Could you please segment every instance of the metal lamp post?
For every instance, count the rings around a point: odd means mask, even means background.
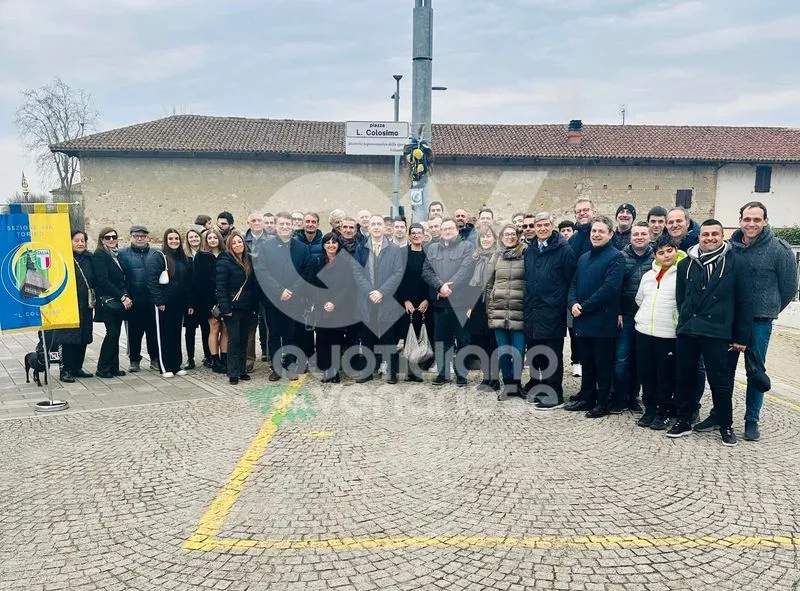
[[[394,167],[392,207],[391,217],[397,217],[400,215],[399,194],[400,159],[401,157],[399,154],[394,156]],[[392,75],[396,82],[396,88],[395,93],[391,97],[394,101],[394,121],[399,122],[400,81],[403,75]]]

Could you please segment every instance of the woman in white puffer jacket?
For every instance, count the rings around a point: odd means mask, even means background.
[[[636,297],[639,309],[635,316],[637,372],[642,385],[645,411],[637,424],[642,427],[649,427],[656,430],[667,429],[669,418],[674,412],[674,395],[676,379],[676,330],[678,315],[676,298],[677,264],[687,255],[671,244],[668,236],[660,236],[654,245],[655,255],[651,270],[643,276]]]

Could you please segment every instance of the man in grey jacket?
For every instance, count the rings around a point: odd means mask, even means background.
[[[734,232],[730,241],[734,251],[750,264],[753,281],[753,322],[752,335],[748,343],[745,361],[748,376],[746,392],[745,429],[744,439],[757,442],[760,438],[759,422],[765,387],[757,372],[752,371],[754,364],[763,367],[772,330],[773,321],[794,298],[798,284],[797,269],[794,254],[786,242],[775,237],[769,225],[766,206],[762,202],[752,201],[742,206],[740,210],[740,228]],[[709,417],[694,427],[695,431],[710,431],[718,426],[713,408]],[[731,372],[735,372],[736,363],[731,366]]]
[[[421,278],[429,285],[430,297],[434,310],[434,338],[438,376],[432,381],[432,385],[441,385],[449,382],[449,370],[451,361],[460,348],[468,344],[469,336],[466,326],[466,311],[472,307],[476,299],[474,291],[469,288],[469,282],[473,273],[472,245],[469,241],[460,239],[455,220],[451,218],[444,218],[441,227],[441,242],[429,244]],[[465,368],[456,363],[457,386],[466,386],[467,382]]]

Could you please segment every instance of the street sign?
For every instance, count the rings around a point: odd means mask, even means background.
[[[402,155],[403,149],[409,138],[409,122],[379,121],[346,121],[346,155],[380,155],[393,156]]]

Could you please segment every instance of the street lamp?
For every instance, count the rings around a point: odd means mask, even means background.
[[[393,183],[392,206],[392,217],[398,217],[400,212],[399,205],[399,184],[400,162],[400,154],[394,156],[394,174]],[[394,101],[394,121],[399,122],[400,81],[403,76],[401,75],[393,75],[393,77],[396,82],[396,88],[395,93],[391,97]]]

